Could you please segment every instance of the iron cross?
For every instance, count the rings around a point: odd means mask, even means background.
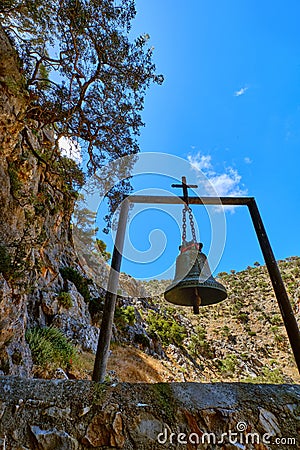
[[[174,188],[182,188],[183,190],[183,195],[184,201],[188,206],[189,201],[188,192],[188,188],[198,188],[198,186],[196,185],[187,185],[186,181],[186,177],[184,176],[182,176],[182,184],[172,184],[171,187]]]

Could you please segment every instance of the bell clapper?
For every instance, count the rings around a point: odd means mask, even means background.
[[[195,304],[193,306],[193,313],[197,315],[199,314],[199,307],[201,304],[201,298],[199,294],[199,291],[197,287],[195,287]]]

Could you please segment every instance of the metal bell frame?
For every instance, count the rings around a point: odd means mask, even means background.
[[[280,273],[280,271],[267,235],[256,201],[254,197],[188,197],[187,188],[192,186],[187,186],[185,177],[182,177],[183,197],[167,196],[128,195],[121,205],[119,220],[112,257],[111,266],[106,294],[102,320],[92,379],[97,382],[103,382],[105,378],[110,344],[112,333],[113,320],[117,294],[126,226],[130,203],[159,204],[179,204],[186,203],[187,196],[189,204],[200,205],[224,205],[247,206],[249,211],[272,284],[285,326],[289,340],[299,372],[300,374],[300,333],[296,319]]]

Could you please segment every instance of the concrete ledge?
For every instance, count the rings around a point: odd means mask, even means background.
[[[300,385],[259,385],[235,383],[201,384],[197,383],[119,384],[100,384],[87,381],[25,379],[13,377],[0,377],[0,449],[11,450],[24,450],[28,449],[41,450],[76,450],[96,448],[107,449],[121,448],[126,449],[221,449],[225,450],[240,449],[250,450],[279,449],[295,449],[300,447]]]

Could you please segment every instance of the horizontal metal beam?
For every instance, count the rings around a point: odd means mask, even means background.
[[[216,205],[242,205],[247,205],[251,203],[254,199],[253,197],[189,197],[189,204]],[[184,204],[184,197],[180,196],[168,196],[134,195],[129,195],[127,198],[129,202],[134,203],[162,204]]]

